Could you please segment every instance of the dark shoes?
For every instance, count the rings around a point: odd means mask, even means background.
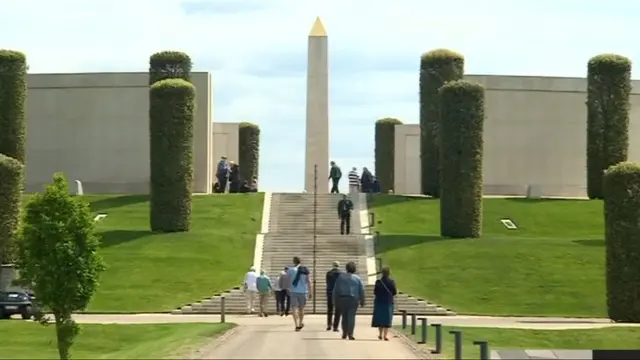
[[[327,326],[326,331],[331,331],[332,329],[332,327],[331,326]]]

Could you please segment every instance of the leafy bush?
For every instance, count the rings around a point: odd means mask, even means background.
[[[239,150],[238,148],[240,170],[241,178],[250,182],[254,177],[258,178],[259,163],[260,130],[258,125],[246,122],[239,123]]]
[[[0,50],[0,153],[15,159],[23,163],[25,162],[25,106],[27,86],[27,82],[26,75],[27,71],[26,56],[20,52],[8,50]]]
[[[24,171],[24,167],[20,161],[4,155],[0,153],[0,264],[10,263],[13,257],[13,247],[18,228],[19,222]]]
[[[628,133],[630,105],[631,81],[631,61],[625,57],[613,54],[603,54],[591,58],[588,63],[587,92],[587,192],[590,199],[599,199],[603,198],[602,178],[604,171],[611,166],[627,160],[628,155],[629,137]]]
[[[463,79],[464,70],[464,57],[460,54],[450,50],[438,49],[422,54],[420,65],[420,91],[421,165],[421,181],[423,194],[438,197],[440,193],[440,143],[438,138],[440,122],[440,97],[438,91],[446,82]]]
[[[603,180],[605,228],[606,260],[606,283],[608,315],[612,320],[622,322],[640,322],[640,269],[640,208],[640,165],[628,162],[623,162],[611,167],[605,172]]]
[[[150,88],[150,202],[151,206],[150,217],[151,231],[174,232],[188,231],[190,227],[192,186],[193,178],[193,137],[195,110],[195,86],[181,79],[166,79],[153,84]]]
[[[441,218],[441,236],[455,238],[480,237],[482,228],[482,201],[483,179],[482,169],[483,151],[484,95],[484,88],[480,85],[460,80],[447,83],[440,89],[441,101],[440,113],[442,122],[440,135],[442,142],[440,163],[441,167],[441,200],[440,204]]]
[[[380,185],[380,192],[387,193],[394,188],[395,154],[395,126],[403,124],[400,120],[393,118],[384,118],[377,121],[375,125],[375,173]]]
[[[44,193],[32,196],[26,206],[21,237],[17,245],[17,265],[20,272],[20,279],[23,284],[29,284],[34,291],[40,308],[50,309],[55,319],[58,351],[60,359],[69,359],[71,346],[79,328],[72,318],[72,313],[86,308],[98,286],[99,274],[105,269],[102,259],[98,254],[100,244],[95,232],[93,217],[88,203],[81,198],[69,195],[68,183],[62,174],[55,174],[53,183],[47,187]],[[47,318],[38,318],[44,323],[49,323]]]
[[[172,78],[177,78],[182,79],[188,82],[191,82],[191,75],[192,65],[191,58],[185,53],[174,51],[161,51],[150,56],[149,81],[150,85],[162,80]]]

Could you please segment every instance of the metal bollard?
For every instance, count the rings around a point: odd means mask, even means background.
[[[436,333],[435,336],[435,340],[436,344],[435,345],[435,349],[431,351],[431,353],[436,354],[440,354],[442,350],[442,325],[440,324],[431,324],[431,326],[435,328]]]
[[[488,360],[490,359],[489,352],[488,341],[484,340],[477,340],[472,342],[474,343],[472,344],[479,346],[480,354],[480,360]]]
[[[411,314],[411,335],[415,335],[416,333],[416,329],[417,315],[415,314]]]
[[[380,235],[380,231],[375,231],[374,242],[374,246],[376,246],[377,247],[379,243]]]
[[[462,360],[462,332],[459,330],[453,330],[449,331],[449,333],[454,335],[454,360]]]
[[[220,321],[221,323],[225,323],[226,319],[225,320],[226,314],[226,308],[225,304],[226,300],[225,296],[221,296],[220,301],[220,307],[221,305],[220,313]]]
[[[402,329],[406,329],[407,325],[407,311],[405,310],[401,310],[402,318]]]
[[[421,338],[419,342],[417,343],[422,344],[426,344],[427,342],[427,319],[426,317],[422,317],[417,319],[421,321]]]

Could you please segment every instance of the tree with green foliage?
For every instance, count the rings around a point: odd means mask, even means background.
[[[440,116],[440,100],[439,89],[447,82],[462,79],[464,74],[464,56],[454,51],[443,49],[438,49],[423,54],[420,63],[420,83],[419,87],[420,97],[420,129],[421,185],[423,194],[435,197],[440,197],[440,142],[439,138]]]
[[[67,181],[62,173],[54,174],[53,183],[47,186],[44,192],[32,196],[26,206],[23,218],[21,235],[17,244],[16,263],[19,270],[21,284],[29,284],[36,295],[38,307],[46,309],[52,313],[56,330],[59,359],[65,360],[70,358],[70,349],[80,329],[72,318],[72,313],[86,308],[97,288],[100,273],[105,269],[103,261],[98,253],[100,242],[95,232],[94,221],[89,204],[81,197],[70,196]],[[49,319],[40,316],[39,320],[44,324],[49,324]]]
[[[240,171],[241,179],[251,182],[254,177],[257,178],[259,171],[259,157],[260,135],[260,129],[258,125],[246,122],[239,123],[239,137],[238,148]]]
[[[395,126],[403,124],[400,120],[393,118],[384,118],[378,120],[375,125],[375,173],[380,185],[380,189],[382,193],[387,193],[394,188],[395,158]]]
[[[4,155],[0,153],[0,264],[7,264],[11,262],[13,258],[13,251],[19,222],[23,181],[24,167],[20,161]]]
[[[26,56],[20,52],[8,50],[0,50],[0,153],[15,159],[24,164],[25,160],[25,107],[27,87],[27,78],[26,80],[27,69]]]
[[[152,231],[163,232],[182,232],[189,231],[191,220],[191,204],[193,173],[193,136],[196,107],[195,99],[196,91],[192,84],[182,79],[166,79],[155,83],[150,88],[150,194],[150,226]]]
[[[441,223],[441,233],[442,237],[461,238],[479,238],[482,230],[483,155],[484,93],[484,88],[480,85],[460,80],[450,82],[441,87],[440,91],[441,99],[440,113],[442,121],[440,129],[440,137],[442,144],[440,155],[441,173],[441,199],[440,203]]]
[[[175,51],[164,51],[155,53],[150,57],[149,80],[149,86],[164,79],[177,78],[182,79],[188,82],[191,82],[191,78],[192,62],[190,57],[186,53]]]
[[[608,317],[614,321],[640,323],[640,315],[640,262],[640,165],[629,162],[623,162],[609,168],[605,171],[603,179],[606,261],[606,286]]]
[[[587,88],[587,194],[590,199],[603,199],[603,174],[606,169],[615,164],[626,161],[628,157],[629,136],[628,131],[629,123],[631,84],[631,73],[632,63],[628,58],[614,54],[603,54],[591,58],[588,63]]]

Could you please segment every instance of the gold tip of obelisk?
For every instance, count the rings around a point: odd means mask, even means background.
[[[310,33],[309,36],[312,37],[320,37],[327,36],[327,33],[325,28],[320,18],[321,17],[317,17],[314,23]]]

